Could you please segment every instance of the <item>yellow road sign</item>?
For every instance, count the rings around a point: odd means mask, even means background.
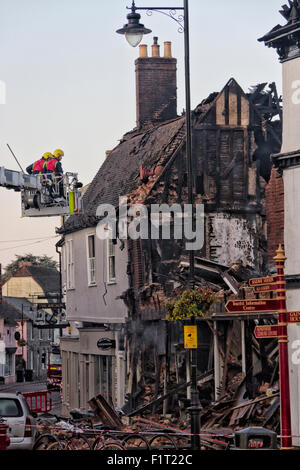
[[[197,326],[195,325],[191,325],[193,326],[184,326],[184,347],[187,349],[196,349],[197,347]]]

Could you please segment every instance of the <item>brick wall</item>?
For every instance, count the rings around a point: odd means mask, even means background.
[[[155,57],[140,57],[135,61],[136,71],[136,98],[137,120],[137,126],[140,127],[150,122],[162,122],[177,117],[177,83],[176,78],[177,64],[177,60],[171,57]]]
[[[284,188],[283,179],[274,168],[272,168],[271,175],[269,182],[266,186],[266,205],[267,227],[268,251],[268,262],[270,266],[275,265],[273,258],[276,254],[276,251],[280,243],[284,243]]]

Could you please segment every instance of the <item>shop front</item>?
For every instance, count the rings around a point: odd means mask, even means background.
[[[126,369],[125,354],[120,348],[122,341],[120,341],[122,326],[114,325],[112,331],[105,328],[80,328],[78,337],[66,336],[61,338],[62,370],[63,393],[62,394],[62,413],[68,413],[70,409],[77,408],[84,411],[89,409],[88,401],[100,393],[110,405],[114,407],[120,407],[124,404]]]

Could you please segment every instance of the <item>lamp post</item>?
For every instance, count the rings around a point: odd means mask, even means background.
[[[278,314],[278,335],[279,351],[280,373],[280,399],[281,421],[281,450],[288,450],[292,449],[291,415],[290,398],[289,373],[288,342],[286,298],[286,284],[284,274],[284,268],[286,259],[284,249],[280,244],[274,258],[276,263],[277,275],[277,297],[279,305]]]
[[[185,74],[185,91],[186,113],[186,149],[187,171],[188,199],[188,203],[192,208],[192,216],[191,223],[194,231],[194,211],[193,188],[192,159],[191,109],[190,86],[189,21],[188,0],[183,0],[183,7],[136,7],[134,0],[131,7],[127,7],[132,12],[127,15],[128,23],[115,32],[123,34],[131,46],[135,47],[141,42],[143,35],[153,32],[143,26],[145,25],[138,23],[141,17],[136,10],[145,10],[149,12],[155,11],[163,14],[174,20],[179,26],[179,32],[184,32],[184,52]],[[191,432],[192,436],[191,441],[192,449],[196,450],[200,448],[200,411],[197,384],[197,350],[191,349],[191,405],[190,409],[191,417]],[[195,288],[194,275],[194,253],[192,249],[189,252],[189,284],[191,289]],[[182,11],[183,15],[176,17],[175,12]]]

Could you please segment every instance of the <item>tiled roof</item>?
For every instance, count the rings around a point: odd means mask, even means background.
[[[55,268],[51,268],[42,266],[34,265],[27,265],[22,267],[21,267],[14,273],[14,277],[25,277],[32,276],[35,281],[39,284],[45,294],[48,293],[58,293],[60,289],[60,277],[59,273]]]
[[[17,311],[19,315],[19,319],[23,318],[22,317],[22,310],[23,312],[23,316],[24,320],[34,320],[35,316],[33,308],[34,304],[27,299],[26,298],[16,297],[3,296],[3,300]]]
[[[19,311],[7,302],[7,301],[3,300],[3,301],[0,305],[0,318],[4,319],[5,323],[6,324],[12,326],[16,326],[18,320],[21,320],[21,315]]]
[[[118,146],[110,152],[83,197],[83,202],[84,214],[73,216],[66,220],[64,227],[59,230],[59,233],[75,231],[82,228],[95,225],[95,219],[97,207],[101,204],[111,204],[116,207],[119,203],[119,197],[124,196],[137,189],[140,183],[140,165],[150,171],[154,170],[157,166],[164,166],[168,160],[185,138],[185,117],[180,117],[175,119],[143,131],[133,131],[125,135]]]

